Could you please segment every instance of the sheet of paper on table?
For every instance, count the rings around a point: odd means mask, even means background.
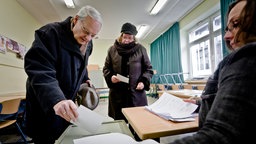
[[[93,133],[97,131],[100,127],[105,118],[101,115],[100,115],[97,113],[87,108],[82,105],[80,105],[77,110],[79,115],[77,121],[75,122],[71,121],[71,123],[74,123],[72,124],[79,126],[77,127],[81,127],[89,132],[92,132]]]
[[[117,78],[121,81],[125,83],[129,83],[129,78],[126,77],[119,74],[117,74]]]
[[[160,144],[154,140],[150,139],[145,140],[138,142],[136,141],[131,137],[127,135],[119,133],[108,133],[110,134],[105,134],[90,136],[77,139],[75,139],[73,140],[74,144],[103,144],[107,143],[112,144]]]
[[[193,118],[198,115],[193,113],[196,109],[199,106],[197,105],[192,103],[184,102],[182,99],[165,92],[164,92],[160,98],[152,104],[148,106],[145,106],[145,108],[151,112],[156,114],[165,119],[169,120],[182,122],[183,121],[192,121],[196,120]]]

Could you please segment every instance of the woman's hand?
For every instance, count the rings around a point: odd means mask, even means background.
[[[143,90],[144,89],[144,85],[143,82],[139,82],[136,88],[136,90]]]
[[[183,101],[191,103],[196,104],[196,100],[194,99],[183,99]]]
[[[118,76],[114,75],[113,75],[111,78],[112,83],[117,83],[121,81],[116,77]]]

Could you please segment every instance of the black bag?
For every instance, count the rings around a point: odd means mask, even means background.
[[[82,105],[81,104],[86,107],[92,110],[93,110],[98,106],[99,102],[99,96],[94,86],[90,87],[87,83],[82,83],[84,84],[81,84],[77,94],[77,101],[78,105]]]

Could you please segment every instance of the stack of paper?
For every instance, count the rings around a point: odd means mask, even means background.
[[[165,119],[175,121],[180,121],[178,122],[185,121],[191,121],[195,120],[194,117],[198,114],[193,114],[193,113],[196,109],[199,106],[197,105],[192,103],[184,102],[182,99],[172,95],[165,92],[164,92],[158,100],[152,104],[148,106],[145,106],[146,109],[156,114]]]

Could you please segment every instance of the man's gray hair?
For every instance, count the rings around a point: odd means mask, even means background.
[[[96,20],[102,24],[103,22],[101,15],[94,7],[88,5],[83,7],[82,7],[77,14],[77,16],[79,16],[81,18],[85,18],[86,16],[90,16],[92,18]]]

